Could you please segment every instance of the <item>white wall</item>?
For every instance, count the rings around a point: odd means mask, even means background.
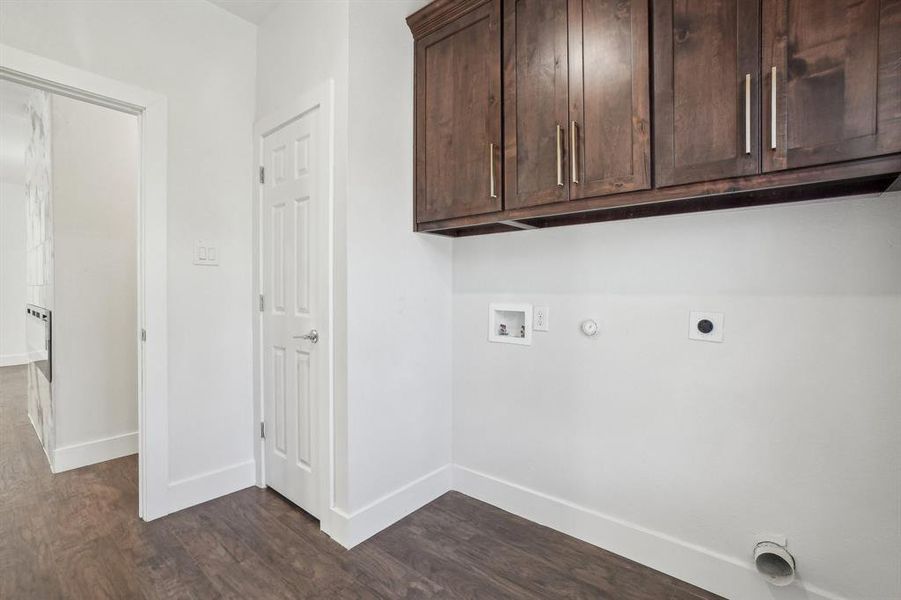
[[[0,366],[23,364],[28,360],[25,332],[25,316],[24,307],[27,301],[26,276],[26,228],[25,155],[31,136],[31,124],[25,105],[32,92],[26,88],[10,82],[0,82]]]
[[[454,455],[460,488],[733,598],[798,598],[732,572],[730,562],[749,566],[755,533],[785,533],[812,598],[822,592],[857,600],[901,597],[901,488],[901,438],[897,430],[901,412],[901,194],[882,198],[851,199],[637,220],[458,239],[454,248]],[[502,299],[550,306],[550,332],[535,332],[531,348],[486,342],[487,304]],[[687,340],[689,310],[725,312],[725,343],[717,344]],[[601,331],[593,340],[580,334],[579,323],[585,318],[597,319]]]
[[[169,480],[180,485],[181,497],[194,501],[252,484],[252,441],[251,280],[251,135],[254,116],[256,28],[204,1],[164,2],[119,1],[111,3],[73,0],[65,2],[3,2],[0,6],[0,37],[2,43],[165,95],[168,100],[168,312],[170,455]],[[192,266],[193,241],[208,240],[219,248],[220,266],[215,268]]]
[[[278,5],[259,26],[257,64],[257,117],[261,117],[285,106],[303,93],[328,79],[334,79],[337,90],[335,114],[337,120],[346,119],[347,101],[349,3],[345,0],[310,0],[303,2],[284,2]],[[346,135],[346,123],[337,122],[336,140],[342,142]]]
[[[54,266],[53,357],[53,397],[56,434],[55,465],[59,469],[73,451],[82,453],[69,464],[83,467],[83,446],[91,445],[95,450],[89,458],[92,462],[137,452],[138,411],[137,390],[137,201],[139,193],[139,142],[137,117],[60,96],[54,96],[51,109],[53,138],[52,151]],[[130,439],[115,443],[108,440],[125,436]]]
[[[25,237],[26,211],[25,190],[23,182],[16,183],[0,180],[0,366],[23,364],[27,361],[27,348],[25,340],[26,268],[26,242]]]
[[[350,4],[349,147],[347,234],[348,425],[350,482],[349,509],[355,510],[451,462],[451,272],[452,240],[413,233],[413,40],[404,19],[427,2],[417,1],[355,1]]]

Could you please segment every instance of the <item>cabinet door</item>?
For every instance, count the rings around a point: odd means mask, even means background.
[[[416,71],[416,173],[417,222],[425,222],[497,211],[501,209],[500,172],[501,112],[500,0],[494,0],[467,13],[450,24],[418,40],[415,49]]]
[[[654,0],[654,25],[655,171],[657,186],[664,186],[754,174],[759,173],[759,88],[759,0]]]
[[[568,117],[567,28],[567,0],[504,0],[504,40],[505,208],[516,208],[568,200],[566,141]]]
[[[764,0],[763,21],[764,116],[765,122],[764,170],[769,171],[836,162],[901,151],[901,0]]]
[[[570,197],[574,199],[649,188],[650,184],[649,67],[648,0],[569,0],[569,62],[570,108],[569,139]]]

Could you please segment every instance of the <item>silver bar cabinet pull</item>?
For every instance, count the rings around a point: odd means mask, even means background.
[[[495,173],[495,169],[494,162],[495,164],[494,153],[495,155],[494,149],[495,145],[493,143],[489,143],[489,157],[490,193],[490,198],[494,199],[497,198],[496,188]]]
[[[579,184],[579,180],[577,159],[578,137],[578,126],[574,119],[571,123],[571,144],[570,148],[571,164],[571,181],[575,184]]]
[[[771,149],[775,150],[777,147],[777,126],[776,122],[777,100],[777,69],[774,65],[771,70]]]
[[[746,73],[745,78],[745,154],[751,154],[751,75]]]
[[[562,153],[563,133],[563,129],[558,123],[556,126],[556,148],[557,170],[557,184],[560,188],[564,186],[563,174]]]

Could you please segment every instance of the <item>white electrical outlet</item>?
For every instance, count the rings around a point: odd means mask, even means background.
[[[724,314],[717,312],[710,312],[690,311],[689,328],[689,338],[695,340],[713,342],[723,342],[724,332]]]
[[[549,331],[549,308],[546,306],[537,306],[534,308],[533,329],[536,331]]]

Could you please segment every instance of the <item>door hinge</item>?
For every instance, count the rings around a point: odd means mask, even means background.
[[[263,166],[259,166],[259,181],[261,184],[265,183],[265,170]]]
[[[142,342],[145,342],[146,340],[146,330],[142,328],[140,334],[140,338]]]
[[[265,439],[265,424],[266,423],[262,422],[260,424],[260,437],[261,439]]]
[[[264,295],[260,293],[259,298],[259,311],[262,312],[264,311]]]

